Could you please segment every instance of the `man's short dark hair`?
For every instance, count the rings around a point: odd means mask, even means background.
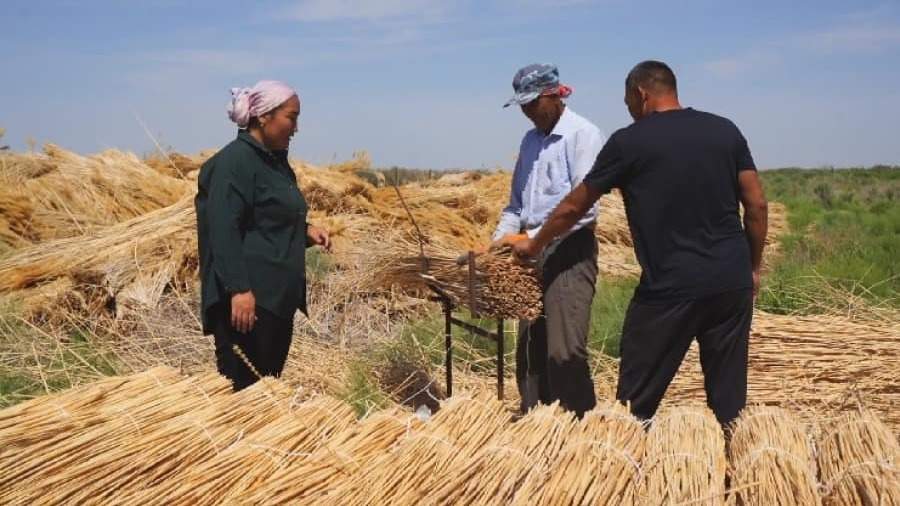
[[[675,74],[668,65],[660,61],[650,60],[646,60],[636,65],[629,73],[626,79],[626,88],[629,90],[635,90],[640,87],[650,92],[668,92],[677,93],[677,86]]]

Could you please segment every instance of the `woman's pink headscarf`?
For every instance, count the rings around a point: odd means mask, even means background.
[[[259,82],[251,88],[231,88],[232,100],[227,109],[228,117],[242,129],[247,128],[251,117],[258,117],[276,108],[293,96],[297,94],[292,88],[283,82],[270,80],[264,80]]]

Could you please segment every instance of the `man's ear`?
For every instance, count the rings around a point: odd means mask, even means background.
[[[644,87],[638,86],[638,90],[640,97],[643,102],[647,102],[650,98],[650,94]]]

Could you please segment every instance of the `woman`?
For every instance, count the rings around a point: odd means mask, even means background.
[[[239,127],[237,138],[209,159],[200,170],[196,205],[201,277],[201,305],[203,332],[214,334],[218,371],[232,381],[235,392],[257,381],[257,376],[233,350],[236,344],[261,376],[280,376],[290,347],[295,310],[306,311],[305,248],[316,244],[330,250],[330,238],[325,230],[306,224],[307,205],[286,157],[290,139],[297,130],[300,102],[295,90],[278,81],[261,81],[252,88],[233,89],[228,115]]]

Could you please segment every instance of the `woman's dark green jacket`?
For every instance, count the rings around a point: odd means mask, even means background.
[[[305,250],[307,246],[307,204],[297,185],[296,177],[287,160],[287,152],[271,152],[243,129],[235,139],[202,165],[198,180],[198,192],[195,199],[200,262],[202,318],[204,333],[210,333],[207,310],[218,302],[230,303],[231,294],[252,290],[257,305],[283,318],[292,318],[296,308],[306,313]]]

